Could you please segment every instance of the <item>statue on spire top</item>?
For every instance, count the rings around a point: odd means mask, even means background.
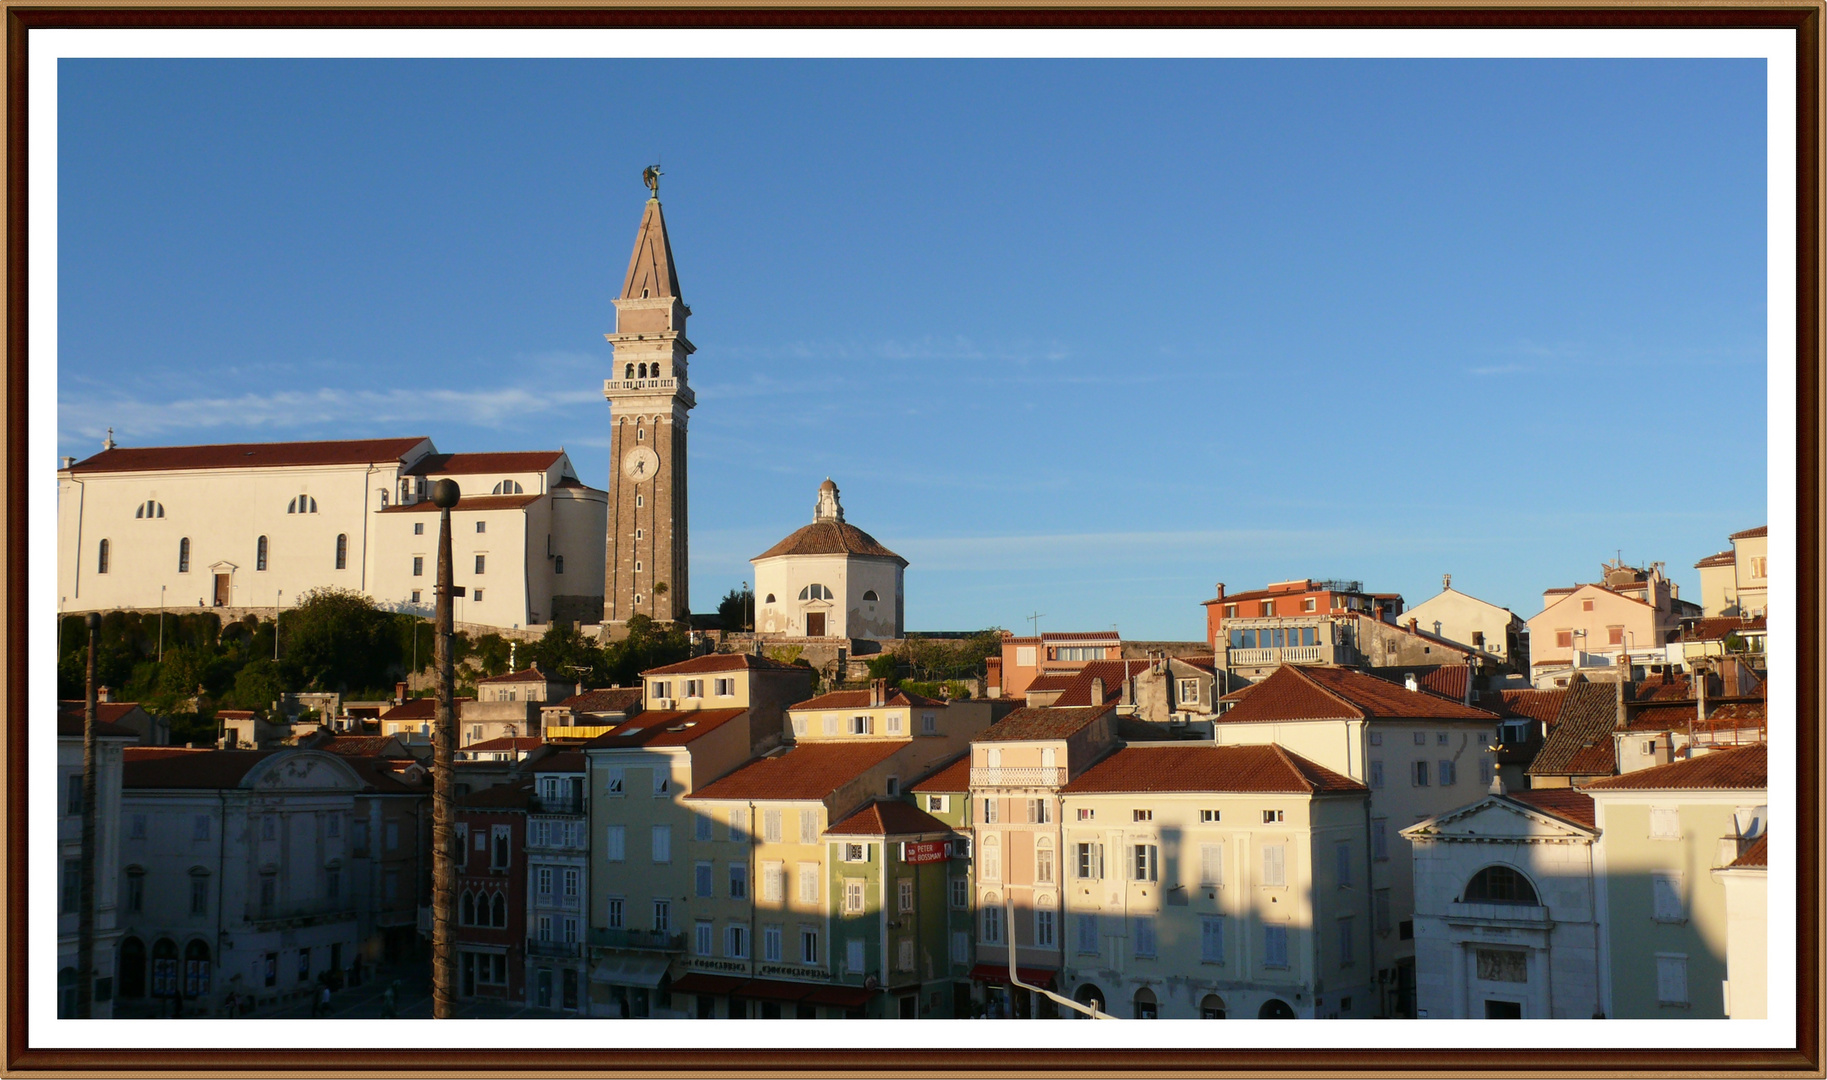
[[[651,193],[651,198],[658,199],[659,178],[663,175],[658,164],[645,167],[642,174],[643,182]]]

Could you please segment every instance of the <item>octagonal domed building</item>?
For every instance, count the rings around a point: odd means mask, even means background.
[[[837,487],[828,477],[819,487],[813,521],[751,560],[755,574],[756,629],[759,634],[793,638],[893,640],[904,636],[904,570],[909,563],[865,532],[845,521]]]

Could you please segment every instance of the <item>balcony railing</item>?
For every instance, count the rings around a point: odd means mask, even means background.
[[[309,902],[286,904],[249,904],[246,909],[246,922],[258,926],[267,926],[287,922],[306,925],[352,919],[356,916],[355,903],[349,900],[315,900]]]
[[[619,379],[605,380],[604,387],[605,392],[617,390],[672,389],[677,387],[679,380],[672,378],[648,378],[644,379]]]
[[[593,927],[589,929],[588,943],[593,947],[644,949],[677,952],[683,951],[685,936],[682,932],[650,931],[627,929],[613,929]]]
[[[1447,905],[1446,917],[1450,921],[1528,926],[1545,928],[1552,925],[1547,907],[1537,905],[1491,902],[1452,902]]]
[[[580,815],[585,812],[586,802],[582,796],[561,796],[554,797],[534,796],[530,801],[530,812],[536,814],[571,815]]]
[[[1058,767],[973,767],[970,773],[970,782],[973,787],[983,786],[994,787],[1056,787],[1065,783],[1065,769]]]
[[[1226,655],[1229,666],[1243,666],[1279,663],[1317,662],[1323,659],[1327,646],[1315,645],[1274,648],[1227,648]]]
[[[541,941],[534,938],[527,938],[526,949],[529,956],[572,958],[579,956],[581,951],[581,942]]]

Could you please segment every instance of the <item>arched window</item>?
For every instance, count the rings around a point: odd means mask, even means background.
[[[554,573],[561,575],[564,573],[564,557],[561,555],[556,555],[554,563]]]
[[[1144,987],[1136,991],[1133,999],[1134,1015],[1136,1019],[1158,1019],[1158,1005],[1156,997],[1151,989]]]
[[[1226,1019],[1226,1005],[1220,996],[1213,994],[1208,994],[1203,997],[1200,1003],[1200,1019]]]
[[[503,928],[507,927],[507,907],[504,893],[495,893],[493,899],[493,926]]]
[[[301,494],[288,503],[287,514],[295,513],[302,514],[309,513],[313,514],[318,512],[318,507],[314,498]]]
[[[110,541],[103,538],[99,543],[98,551],[97,574],[105,574],[109,572]]]
[[[821,584],[815,583],[807,586],[801,590],[799,597],[800,601],[817,600],[830,600],[834,598],[832,591]]]
[[[1081,1004],[1103,1011],[1107,1011],[1104,1007],[1108,1004],[1108,1000],[1101,988],[1094,984],[1086,983],[1079,986],[1073,995],[1073,999]],[[1079,1014],[1073,1014],[1083,1018],[1089,1018]]]
[[[765,598],[764,603],[768,604],[772,604],[776,603],[776,598],[774,594],[768,593]]]
[[[256,564],[256,571],[264,571],[268,569],[268,538],[264,534],[257,539]]]
[[[147,519],[165,517],[162,504],[154,500],[149,500],[136,508],[136,518]]]
[[[1055,863],[1053,843],[1050,838],[1043,836],[1036,840],[1034,877],[1037,884],[1053,884],[1055,880]]]
[[[631,379],[635,378],[635,364],[627,364],[625,371],[625,379]]]
[[[879,598],[877,592],[874,590],[866,590],[863,596],[863,600],[869,602],[876,602]]]
[[[1001,865],[999,837],[992,833],[985,836],[981,842],[979,854],[980,862],[979,870],[983,879],[991,881],[1000,880]]]
[[[336,539],[335,554],[335,569],[342,570],[347,568],[347,555],[348,543],[347,534],[339,534]]]
[[[178,573],[188,573],[190,568],[190,542],[188,537],[180,538],[178,561]]]
[[[194,939],[186,944],[183,968],[183,996],[194,999],[209,993],[211,980],[211,954],[208,945],[202,940]]]
[[[1490,903],[1539,906],[1537,895],[1529,880],[1510,866],[1494,865],[1484,868],[1471,878],[1465,889],[1464,903]]]
[[[466,889],[461,895],[459,909],[459,925],[469,926],[475,924],[475,902],[473,894]]]
[[[495,495],[522,494],[523,490],[522,485],[512,479],[503,479],[495,485],[491,493]]]

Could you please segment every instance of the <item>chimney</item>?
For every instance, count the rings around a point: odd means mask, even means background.
[[[1225,584],[1222,582],[1218,582],[1216,586],[1216,598],[1221,602],[1225,597]]]
[[[1628,729],[1628,712],[1627,705],[1631,697],[1630,692],[1629,672],[1625,671],[1621,675],[1616,684],[1616,718],[1615,725],[1616,729],[1622,731]]]
[[[1418,681],[1416,675],[1411,672],[1404,675],[1404,686],[1408,691],[1418,692]]]
[[[870,694],[870,707],[880,707],[885,703],[887,683],[886,678],[879,678],[871,681]]]
[[[1418,620],[1414,617],[1411,616],[1407,622],[1408,631],[1412,634],[1417,633]],[[1379,605],[1379,614],[1381,609]]]
[[[1103,704],[1105,700],[1105,685],[1101,676],[1093,676],[1091,680],[1090,693],[1090,704],[1094,706]]]
[[[396,682],[395,704],[401,704],[407,699],[408,689],[408,683],[404,681]]]
[[[60,459],[61,463],[60,468],[66,470],[71,468],[75,464],[76,458],[70,456],[65,456]]]
[[[114,701],[112,688],[104,685],[97,688],[97,701],[103,703],[110,703]]]

